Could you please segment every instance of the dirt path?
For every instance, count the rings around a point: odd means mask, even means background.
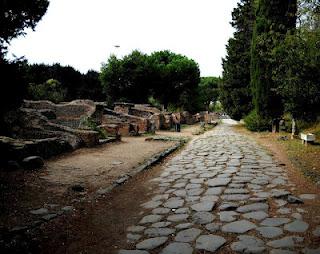
[[[43,173],[41,177],[50,183],[58,184],[64,186],[69,186],[75,184],[80,184],[85,186],[89,189],[95,189],[109,185],[120,176],[127,174],[135,167],[151,156],[160,152],[174,145],[176,142],[160,142],[156,141],[146,142],[144,137],[126,137],[121,139],[123,141],[112,144],[108,144],[102,147],[90,149],[81,149],[71,154],[47,162],[46,164],[47,170]]]

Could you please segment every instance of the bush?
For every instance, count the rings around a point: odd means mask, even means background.
[[[251,131],[265,131],[270,129],[270,121],[265,119],[263,119],[257,114],[256,110],[252,110],[244,119],[244,121],[247,128],[248,129]]]
[[[28,96],[33,100],[48,100],[57,103],[64,101],[66,93],[66,90],[62,87],[60,82],[56,80],[52,79],[48,79],[45,83],[41,84],[30,84],[28,88]]]

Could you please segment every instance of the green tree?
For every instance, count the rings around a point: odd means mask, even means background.
[[[185,56],[171,52],[167,50],[165,51],[154,52],[150,57],[150,66],[152,67],[151,74],[152,79],[151,80],[152,93],[153,97],[161,102],[166,108],[170,105],[184,110],[193,111],[196,109],[197,97],[197,87],[200,81],[200,71],[198,65],[194,60],[190,59]]]
[[[202,77],[198,86],[198,97],[199,109],[209,111],[209,107],[211,103],[213,103],[212,108],[216,108],[214,106],[218,100],[219,94],[219,85],[221,82],[221,78],[217,77]]]
[[[49,4],[49,0],[1,0],[0,3],[0,52],[2,59],[6,51],[7,46],[11,39],[24,34],[24,28],[30,28],[35,29],[36,24],[40,21],[42,17],[45,13],[47,9]]]
[[[148,56],[136,50],[130,54],[126,56],[122,59],[118,59],[117,57],[113,55],[109,58],[107,63],[102,66],[101,70],[100,79],[105,91],[107,97],[107,101],[110,105],[116,101],[122,101],[138,103],[145,103],[149,96],[150,85],[149,80],[150,77],[149,72],[150,67],[148,64]]]
[[[306,1],[304,0],[299,2],[299,26],[295,32],[287,35],[284,41],[274,51],[274,55],[275,61],[279,63],[272,76],[274,81],[277,85],[277,92],[281,95],[284,105],[285,112],[290,113],[293,119],[308,121],[314,121],[320,112],[320,91],[319,87],[320,73],[320,26],[316,24],[320,19],[320,3],[315,1]]]
[[[227,47],[227,55],[225,59],[223,59],[223,81],[220,85],[220,100],[226,112],[233,118],[239,120],[250,112],[252,108],[252,98],[250,88],[250,61],[251,57],[250,52],[250,47],[251,43],[254,18],[254,9],[253,4],[254,0],[242,0],[232,12],[232,20],[231,24],[234,28],[236,30],[233,38],[229,39]]]
[[[168,105],[181,108],[192,111],[196,105],[196,96],[197,88],[200,78],[200,73],[198,65],[192,60],[184,56],[167,51],[155,52],[149,56],[138,51],[134,51],[120,60],[115,56],[111,56],[106,64],[102,65],[100,79],[107,97],[107,101],[110,105],[116,101],[123,101],[137,103],[146,103],[150,97],[158,101],[168,107]]]
[[[253,97],[254,108],[258,117],[257,121],[262,123],[267,123],[283,114],[281,99],[276,92],[276,85],[273,81],[272,74],[275,68],[277,68],[278,64],[273,57],[273,50],[284,40],[286,33],[295,27],[296,22],[297,0],[259,0],[256,7],[256,19],[254,25],[253,35],[251,49],[251,82]]]

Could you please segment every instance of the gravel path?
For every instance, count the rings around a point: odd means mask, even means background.
[[[224,123],[202,136],[192,141],[185,150],[167,163],[161,176],[152,180],[158,183],[155,196],[149,201],[141,205],[144,211],[138,224],[127,228],[127,241],[133,246],[131,250],[120,250],[118,254],[143,254],[154,253],[169,254],[216,253],[270,253],[274,254],[307,253],[320,253],[320,246],[308,246],[309,241],[304,240],[309,236],[320,237],[320,226],[307,224],[303,218],[306,212],[303,208],[303,199],[318,199],[316,195],[309,194],[295,197],[291,193],[295,186],[290,182],[286,173],[273,159],[269,154],[254,142],[232,131],[228,124]]]

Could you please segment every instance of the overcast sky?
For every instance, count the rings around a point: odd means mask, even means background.
[[[120,57],[129,54],[132,50],[137,49],[145,53],[168,49],[176,53],[182,54],[193,59],[199,64],[202,76],[218,76],[222,75],[221,59],[226,53],[225,46],[228,40],[232,36],[233,30],[230,24],[232,11],[238,0],[225,0],[221,1],[207,0],[50,0],[50,4],[46,14],[38,24],[35,32],[28,30],[26,36],[12,40],[10,49],[10,53],[19,57],[24,56],[32,63],[58,63],[72,66],[82,72],[92,69],[99,71],[102,62],[106,62],[111,53]],[[114,46],[119,44],[119,48]]]

